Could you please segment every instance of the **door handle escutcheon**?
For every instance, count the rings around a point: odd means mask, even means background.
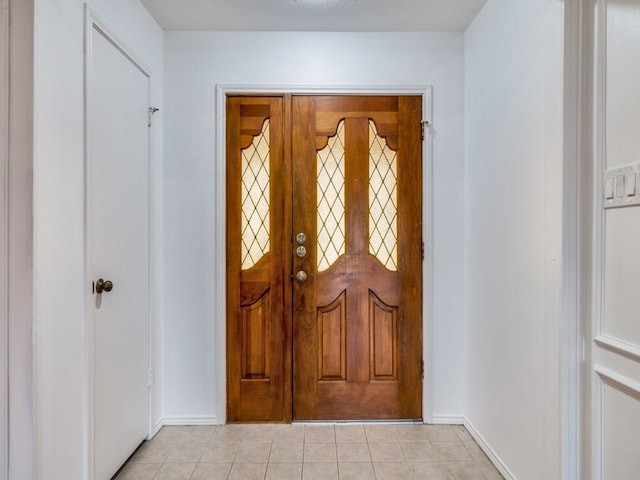
[[[95,291],[97,294],[101,294],[104,292],[111,292],[113,288],[113,284],[112,282],[108,280],[106,281],[101,278],[96,282],[95,287]]]

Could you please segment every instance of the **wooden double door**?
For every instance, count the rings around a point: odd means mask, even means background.
[[[406,419],[422,418],[422,98],[418,96],[228,96],[226,105],[227,203],[227,421],[353,420]]]

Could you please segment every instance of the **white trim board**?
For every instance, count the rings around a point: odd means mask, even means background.
[[[516,476],[512,473],[496,452],[491,447],[479,432],[469,420],[465,418],[464,423],[465,427],[478,445],[488,457],[494,465],[503,476],[505,480],[517,480]]]
[[[433,90],[431,86],[336,86],[264,85],[229,85],[221,84],[216,86],[216,118],[215,183],[215,246],[214,257],[215,269],[214,316],[217,320],[214,330],[215,335],[217,379],[214,386],[218,423],[223,424],[226,418],[226,229],[226,172],[225,168],[226,148],[226,119],[225,102],[227,94],[275,94],[290,93],[296,95],[308,94],[359,95],[423,95],[423,121],[428,121],[429,125],[423,146],[423,240],[425,244],[425,259],[423,273],[423,355],[425,370],[423,386],[423,418],[426,423],[431,423],[433,415],[433,377],[432,373],[433,359],[433,261],[433,215],[433,145],[432,141],[433,111]]]
[[[439,425],[464,425],[466,421],[464,416],[457,415],[453,415],[433,414],[431,420],[430,424]]]
[[[207,425],[219,425],[220,423],[217,416],[175,416],[173,417],[162,417],[156,425],[157,429],[154,434],[163,426],[184,426]]]

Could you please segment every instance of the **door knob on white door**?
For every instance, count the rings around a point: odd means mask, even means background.
[[[106,281],[101,278],[96,282],[95,287],[95,291],[97,294],[101,294],[104,292],[110,292],[113,288],[113,284],[112,282],[108,280]]]

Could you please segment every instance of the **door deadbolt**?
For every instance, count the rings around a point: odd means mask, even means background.
[[[298,246],[296,250],[296,253],[297,257],[302,258],[303,258],[307,255],[307,251],[305,247],[303,246]]]
[[[303,245],[306,242],[307,238],[305,234],[303,233],[298,233],[296,236],[296,240],[299,245]]]
[[[97,294],[101,294],[104,292],[111,292],[113,288],[113,284],[112,282],[108,280],[106,281],[101,278],[95,283],[95,291]]]
[[[296,273],[295,277],[298,282],[303,283],[307,280],[307,273],[301,270]]]

